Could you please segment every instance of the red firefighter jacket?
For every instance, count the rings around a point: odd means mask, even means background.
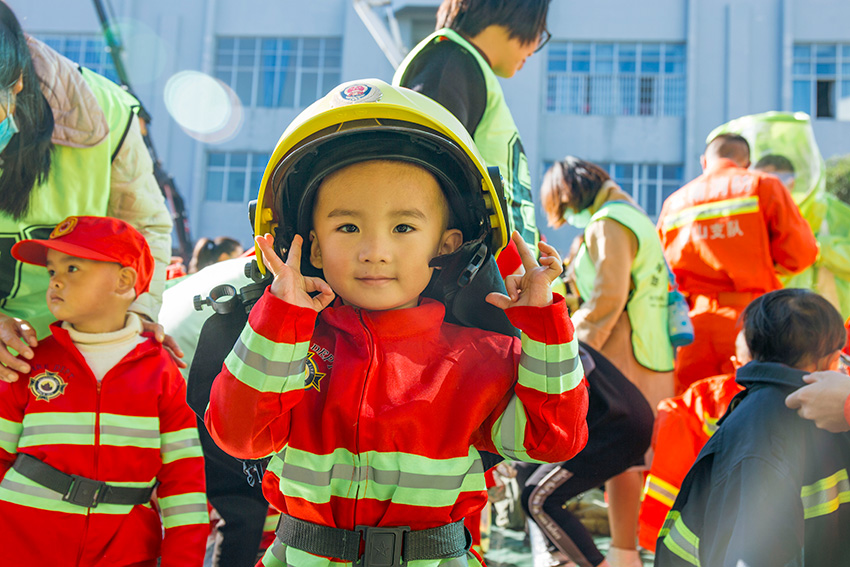
[[[481,509],[487,498],[480,449],[512,459],[528,461],[562,461],[571,458],[587,444],[587,390],[572,327],[562,297],[546,308],[515,307],[506,311],[513,324],[523,330],[522,339],[444,323],[444,305],[426,298],[415,308],[370,312],[338,303],[317,315],[315,311],[290,305],[267,292],[251,311],[249,321],[213,385],[205,422],[217,444],[240,459],[273,455],[264,478],[264,495],[282,512],[310,522],[351,530],[358,526],[408,526],[415,531],[451,523]],[[278,540],[268,554],[304,565],[327,564],[327,560],[284,549]]]
[[[702,448],[717,428],[717,421],[722,417],[733,397],[743,389],[735,380],[735,373],[698,380],[680,396],[665,399],[659,402],[653,441],[654,457],[647,477],[640,511],[639,542],[642,547],[654,552],[656,540],[669,511],[672,507],[683,481]]]
[[[194,414],[186,404],[186,383],[167,352],[152,338],[136,347],[98,382],[65,330],[56,322],[51,326],[52,336],[41,340],[31,361],[32,371],[13,383],[0,383],[0,548],[20,565],[46,565],[110,567],[153,561],[162,554],[162,567],[202,566],[209,525],[205,493],[203,462]],[[61,500],[63,496],[38,484],[10,468],[18,453],[27,453],[68,474],[74,474],[120,486],[147,487],[159,482],[154,502],[142,505],[99,504],[91,509]]]
[[[741,168],[729,159],[721,159],[703,174],[665,199],[658,221],[658,228],[665,254],[681,290],[686,293],[710,295],[720,292],[738,292],[765,293],[782,287],[776,275],[775,264],[791,273],[799,272],[814,263],[818,253],[817,243],[811,230],[788,191],[776,177]]]

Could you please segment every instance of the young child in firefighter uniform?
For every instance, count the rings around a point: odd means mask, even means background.
[[[837,369],[841,349],[847,340],[839,313],[825,298],[808,290],[790,288],[770,292],[752,301],[742,313],[744,334],[752,360],[736,371],[736,382],[745,389],[733,398],[726,413],[689,471],[660,532],[656,547],[655,567],[709,566],[714,567],[830,567],[849,564],[850,552],[850,487],[847,480],[850,463],[850,433],[835,434],[819,429],[815,423],[797,415],[785,402],[787,396],[806,384],[803,376],[815,372]]]
[[[168,353],[142,327],[138,316],[126,310],[138,295],[146,291],[155,265],[144,237],[129,224],[111,217],[69,216],[53,230],[48,240],[22,240],[11,251],[19,261],[46,267],[50,278],[46,301],[57,321],[51,325],[51,336],[40,342],[30,360],[31,372],[14,382],[0,382],[0,547],[6,557],[21,565],[92,566],[155,566],[161,556],[161,567],[202,566],[208,527],[202,455],[194,415],[186,403],[185,381]]]
[[[487,499],[481,450],[524,462],[568,460],[586,445],[587,388],[563,297],[553,295],[549,285],[561,271],[556,249],[541,242],[539,259],[515,233],[525,272],[507,279],[505,293],[491,293],[476,309],[492,306],[523,332],[521,338],[450,323],[446,320],[459,306],[429,298],[426,289],[444,274],[461,285],[496,266],[491,253],[507,244],[504,219],[493,182],[466,131],[449,112],[425,96],[374,79],[343,84],[305,110],[284,132],[263,179],[255,223],[256,242],[273,282],[251,311],[248,322],[213,385],[205,422],[216,443],[238,458],[271,457],[264,479],[264,495],[283,513],[275,541],[262,560],[263,565],[323,566],[332,565],[481,565],[481,558],[471,552],[462,519],[480,510]],[[472,249],[479,251],[455,273],[452,260]]]

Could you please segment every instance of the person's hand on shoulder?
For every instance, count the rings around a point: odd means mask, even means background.
[[[19,373],[26,373],[30,371],[30,365],[20,358],[32,359],[34,355],[32,348],[36,347],[38,343],[35,331],[29,323],[21,319],[11,317],[0,313],[0,380],[11,383],[19,379]],[[18,352],[20,356],[15,356],[10,352],[10,348]]]
[[[487,302],[502,309],[520,306],[543,307],[553,304],[553,297],[551,284],[560,274],[562,270],[561,260],[555,248],[543,241],[538,244],[540,256],[538,261],[528,245],[521,237],[518,232],[514,231],[511,238],[515,243],[523,264],[524,273],[505,277],[505,284],[508,295],[494,292],[487,295]]]
[[[316,277],[304,277],[300,272],[301,260],[301,250],[303,239],[299,234],[294,237],[287,255],[287,259],[284,263],[273,248],[274,240],[271,234],[267,233],[262,236],[257,236],[255,239],[262,253],[263,262],[274,278],[270,288],[272,294],[290,304],[320,311],[330,304],[336,295],[323,279]],[[311,293],[319,293],[312,297]]]
[[[835,433],[850,431],[850,424],[847,420],[844,410],[850,391],[850,377],[840,372],[827,370],[812,373],[807,375],[803,378],[807,385],[802,387],[791,394],[786,398],[786,405],[792,409],[796,409],[800,417],[814,421],[817,427]]]
[[[184,353],[172,336],[165,333],[164,327],[160,324],[150,320],[144,315],[138,314],[142,323],[143,332],[148,332],[153,334],[156,341],[162,344],[175,364],[181,369],[189,367],[183,359]]]

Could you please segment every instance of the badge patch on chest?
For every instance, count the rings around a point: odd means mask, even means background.
[[[312,358],[317,354],[314,352],[310,352],[307,357],[305,367],[305,390],[311,387],[320,392],[320,381],[326,374],[318,371],[317,363]]]
[[[47,371],[30,378],[29,385],[30,390],[37,400],[49,401],[63,394],[67,384],[58,373]]]

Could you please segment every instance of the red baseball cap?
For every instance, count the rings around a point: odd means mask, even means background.
[[[55,227],[47,240],[28,239],[17,242],[11,249],[12,256],[22,262],[42,266],[46,265],[47,250],[52,249],[78,258],[115,263],[135,269],[137,276],[135,290],[137,296],[147,291],[154,271],[154,261],[145,238],[134,228],[124,221],[109,217],[83,216],[70,216]]]

